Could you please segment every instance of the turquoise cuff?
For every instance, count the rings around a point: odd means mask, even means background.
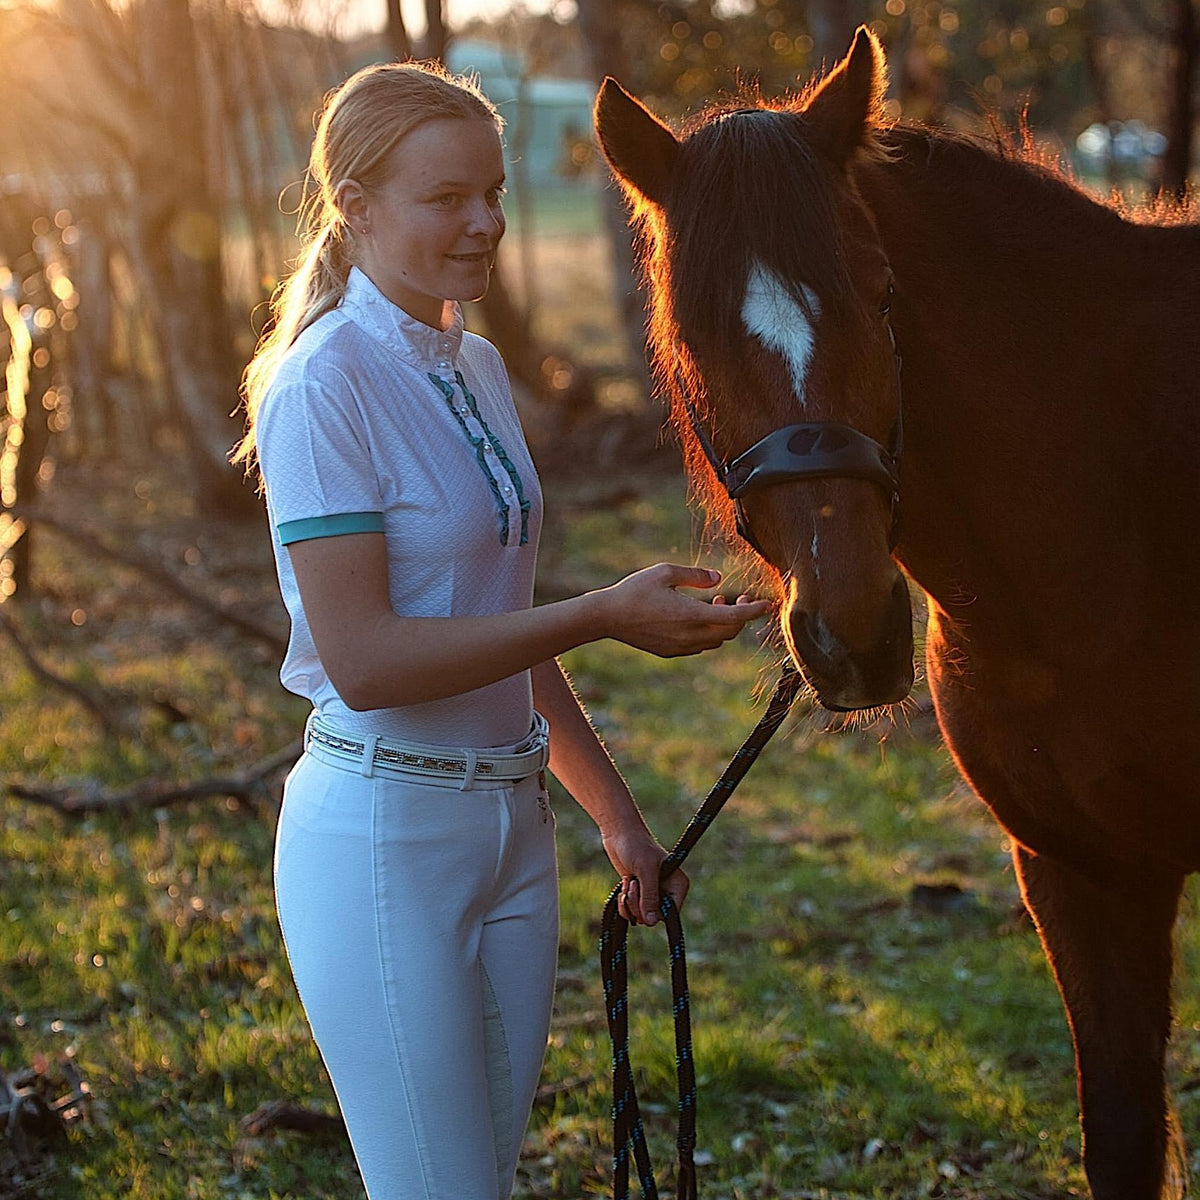
[[[286,545],[300,541],[356,533],[384,533],[384,518],[381,512],[359,512],[338,514],[281,522],[277,528],[281,544]]]

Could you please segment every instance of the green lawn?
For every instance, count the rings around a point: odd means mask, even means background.
[[[700,1093],[701,1193],[708,1200],[780,1197],[1051,1197],[1084,1193],[1067,1029],[1034,933],[1019,914],[1003,836],[958,781],[925,716],[842,733],[802,704],[690,860],[694,889],[685,911]],[[284,1132],[244,1137],[238,1121],[265,1101],[284,1098],[333,1112],[332,1095],[295,998],[274,919],[270,883],[274,805],[215,800],[132,814],[71,818],[5,798],[0,893],[0,1067],[10,1073],[37,1063],[53,1080],[70,1054],[95,1096],[92,1122],[74,1125],[66,1144],[26,1165],[23,1191],[0,1139],[0,1196],[156,1200],[345,1200],[362,1196],[343,1137]],[[161,596],[132,574],[89,561],[47,532],[40,542],[40,597],[18,608],[20,624],[51,666],[110,689],[130,731],[120,745],[107,742],[80,708],[34,682],[14,654],[0,656],[0,760],[5,780],[188,778],[243,767],[295,737],[304,707],[279,691],[274,658]],[[666,663],[605,643],[568,655],[567,666],[664,842],[672,840],[761,709],[774,658],[750,634],[718,654]],[[604,1194],[608,1183],[608,1051],[596,957],[598,918],[612,876],[585,817],[558,794],[563,915],[560,988],[544,1080],[518,1180],[518,1196],[571,1199]],[[543,560],[545,598],[664,557],[707,560],[683,506],[680,481],[637,479],[637,497],[610,507],[552,488]],[[103,513],[194,584],[265,619],[274,611],[268,551],[262,531],[203,528],[171,509],[169,481],[111,479]],[[657,1164],[667,1169],[673,1137],[673,1054],[662,930],[631,931],[633,1058]],[[1185,1127],[1199,1147],[1200,1005],[1181,987],[1173,1068]],[[55,495],[73,503],[66,471]],[[1191,936],[1181,957],[1195,964],[1198,947]]]

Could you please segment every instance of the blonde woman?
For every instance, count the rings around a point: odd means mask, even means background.
[[[245,374],[249,432],[234,457],[261,467],[282,593],[293,624],[281,681],[313,702],[303,755],[287,781],[277,837],[275,871],[278,912],[297,989],[334,1085],[370,1200],[507,1200],[547,1041],[557,944],[557,891],[553,821],[544,787],[547,766],[592,817],[623,887],[622,911],[630,920],[656,921],[663,853],[583,712],[555,656],[585,642],[610,637],[665,657],[716,648],[768,608],[765,602],[710,603],[683,590],[712,588],[717,572],[660,563],[587,595],[533,608],[532,588],[542,503],[501,360],[489,342],[464,331],[458,302],[483,296],[502,232],[504,168],[497,113],[472,83],[431,67],[407,63],[367,68],[329,97],[313,146],[306,250],[274,303],[276,321]],[[678,872],[665,885],[678,905],[688,880]]]

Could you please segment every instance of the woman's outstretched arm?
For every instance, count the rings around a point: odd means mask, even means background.
[[[565,600],[518,611],[481,617],[410,617],[397,614],[390,604],[385,537],[379,533],[358,533],[300,541],[288,546],[306,618],[325,672],[348,707],[360,710],[399,706],[434,700],[470,691],[543,663],[574,647],[609,637],[663,657],[690,655],[714,648],[736,635],[747,622],[770,611],[771,602],[742,600],[735,604],[714,604],[679,590],[712,588],[720,574],[702,568],[663,564],[643,569],[608,587]]]

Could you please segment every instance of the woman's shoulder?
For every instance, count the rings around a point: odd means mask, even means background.
[[[275,383],[333,381],[346,375],[346,369],[354,360],[355,342],[360,340],[357,327],[340,308],[335,308],[323,314],[300,332],[281,358],[275,378]]]
[[[306,410],[335,408],[350,411],[358,408],[354,381],[355,344],[358,339],[355,326],[334,310],[319,318],[299,334],[281,359],[273,378],[262,399],[259,420],[266,422],[285,413],[293,418]]]
[[[504,389],[508,390],[509,384],[507,372],[503,359],[498,349],[486,338],[470,331],[464,331],[460,351],[460,355],[466,363],[476,370],[485,372],[492,381],[501,383]]]
[[[301,332],[281,358],[277,369],[263,400],[264,408],[288,396],[290,404],[305,403],[307,398],[340,398],[347,402],[353,402],[358,386],[359,367],[370,347],[365,344],[362,330],[339,309],[333,309],[320,317]]]

